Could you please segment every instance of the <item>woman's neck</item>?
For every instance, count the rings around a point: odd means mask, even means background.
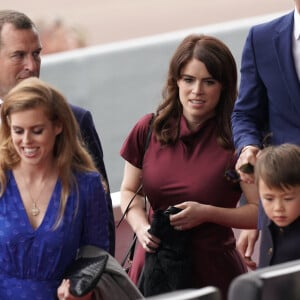
[[[203,117],[205,118],[198,119],[194,118],[196,119],[189,118],[189,119],[185,117],[187,124],[190,130],[193,132],[197,131],[202,125],[204,123],[208,120],[214,117],[215,114],[207,116]]]
[[[53,176],[57,176],[58,172],[56,167],[55,167],[53,163],[52,165],[48,164],[47,166],[43,165],[42,167],[23,165],[25,164],[20,164],[20,165],[15,168],[14,168],[13,172],[16,174],[21,176],[25,178],[27,182],[37,181],[41,181],[41,182]]]

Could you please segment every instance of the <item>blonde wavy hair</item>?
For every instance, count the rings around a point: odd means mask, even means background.
[[[58,170],[58,176],[62,183],[62,192],[60,200],[60,208],[55,226],[56,227],[60,222],[64,213],[68,197],[73,188],[77,189],[77,185],[75,173],[83,171],[97,171],[93,161],[90,155],[84,147],[77,122],[69,105],[62,94],[58,91],[38,78],[31,77],[22,81],[16,86],[4,97],[1,109],[0,144],[0,196],[2,196],[6,188],[7,182],[7,171],[13,169],[19,164],[21,159],[15,149],[12,141],[10,123],[10,117],[12,113],[38,108],[42,107],[46,115],[53,123],[57,122],[61,124],[63,129],[61,133],[57,135],[54,146],[53,153],[56,166]]]

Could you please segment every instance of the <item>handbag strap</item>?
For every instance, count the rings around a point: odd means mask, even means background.
[[[129,209],[131,204],[135,198],[138,193],[142,190],[143,185],[141,184],[133,196],[130,200],[124,212],[117,225],[116,224],[117,229],[123,221]]]
[[[143,184],[141,184],[133,196],[130,200],[124,212],[117,225],[115,226],[118,228],[124,219],[130,207],[130,206],[137,195],[142,189],[143,188]],[[144,152],[142,160],[143,161],[144,156],[149,144],[152,132],[152,126],[154,118],[154,114],[153,112],[151,119],[149,123],[149,126],[145,142],[144,148]],[[146,200],[145,201],[146,203]]]
[[[137,237],[136,233],[134,233],[132,242],[131,243],[128,250],[123,259],[121,262],[121,265],[123,268],[127,260],[132,261],[133,259],[135,247],[136,245]],[[143,188],[143,184],[141,184],[133,196],[130,200],[120,220],[116,226],[118,228],[124,219],[133,201],[137,195],[142,189]],[[141,163],[143,162],[144,156],[149,144],[152,132],[152,126],[154,118],[154,114],[153,113],[150,121],[145,143],[144,148],[144,152]],[[146,208],[146,197],[144,197],[145,205],[145,210]]]
[[[144,151],[143,156],[141,160],[141,165],[143,162],[144,156],[149,145],[152,132],[152,126],[154,119],[154,113],[153,113],[149,123],[148,131],[147,134],[144,147]]]

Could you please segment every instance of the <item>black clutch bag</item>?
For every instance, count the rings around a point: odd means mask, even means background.
[[[63,278],[70,280],[70,291],[74,296],[81,297],[87,294],[95,288],[103,273],[105,269],[108,259],[108,255],[103,255],[95,257],[81,257],[75,260],[66,271]]]

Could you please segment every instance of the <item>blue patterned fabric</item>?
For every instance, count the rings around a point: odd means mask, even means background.
[[[63,220],[57,229],[53,229],[57,216],[61,191],[61,182],[57,181],[42,223],[38,228],[34,229],[30,223],[27,215],[13,174],[9,171],[8,178],[8,184],[4,194],[0,199],[0,300],[13,299],[40,299],[47,300],[56,299],[56,292],[66,268],[75,258],[77,250],[82,245],[94,245],[108,251],[109,247],[108,234],[108,215],[105,194],[98,173],[82,173],[77,176],[79,184],[79,200],[75,192],[69,195]]]

